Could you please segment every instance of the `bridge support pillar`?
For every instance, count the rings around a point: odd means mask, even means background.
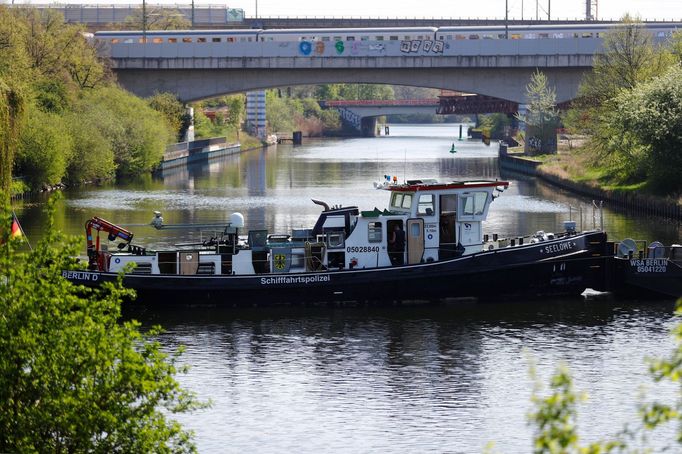
[[[361,131],[363,137],[376,137],[377,133],[377,117],[362,117],[361,120]]]

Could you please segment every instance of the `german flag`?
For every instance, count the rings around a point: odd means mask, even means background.
[[[19,238],[23,236],[22,229],[17,218],[15,214],[13,212],[13,215],[11,227],[10,232],[10,238]]]

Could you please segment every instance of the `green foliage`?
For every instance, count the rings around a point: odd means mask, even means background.
[[[638,431],[651,431],[666,423],[678,422],[678,430],[675,442],[678,446],[682,445],[682,387],[679,392],[677,401],[672,403],[653,402],[642,405],[639,411],[643,426],[635,431],[624,429],[615,440],[593,443],[585,447],[580,446],[576,423],[577,417],[576,404],[584,398],[573,390],[572,379],[566,367],[562,365],[552,377],[550,382],[551,392],[548,396],[539,396],[540,387],[538,384],[531,397],[536,409],[529,414],[529,421],[536,429],[534,453],[571,453],[596,454],[614,452],[631,452],[628,448],[624,435],[634,438]],[[682,322],[673,329],[677,345],[670,357],[650,361],[650,372],[656,383],[667,379],[678,384],[682,383]],[[677,315],[682,315],[682,298],[677,301]],[[530,373],[536,378],[534,367]]]
[[[579,97],[588,105],[599,105],[613,98],[623,89],[632,89],[639,83],[647,80],[659,74],[671,63],[670,55],[666,52],[658,51],[652,43],[651,35],[638,20],[626,15],[622,20],[622,25],[613,30],[606,33],[604,38],[603,51],[595,55],[593,65],[593,71],[588,74],[579,91]]]
[[[682,31],[677,30],[672,34],[670,45],[671,53],[673,57],[677,62],[677,63],[682,64]]]
[[[163,115],[153,109],[144,101],[117,87],[104,87],[99,89],[85,92],[79,104],[80,110],[84,115],[92,115],[98,119],[99,130],[114,153],[117,175],[122,176],[135,175],[150,171],[160,162],[166,145],[172,142],[174,136]],[[96,113],[92,107],[96,105]]]
[[[538,389],[535,390],[532,399],[537,409],[529,415],[531,422],[535,424],[537,431],[534,441],[534,453],[561,453],[573,450],[578,446],[578,437],[575,425],[576,415],[576,405],[579,398],[574,392],[571,378],[566,367],[560,367],[551,379],[550,385],[552,392],[549,396],[543,397],[538,395]]]
[[[673,194],[682,188],[679,175],[682,170],[682,155],[679,151],[681,137],[678,133],[682,119],[680,112],[680,71],[672,68],[679,65],[682,39],[679,33],[674,34],[667,47],[657,47],[652,44],[651,35],[636,21],[626,15],[622,25],[615,30],[607,33],[604,39],[604,52],[595,55],[593,71],[585,79],[579,88],[579,97],[574,104],[574,108],[564,117],[566,124],[573,132],[589,135],[590,139],[587,147],[594,152],[592,163],[603,176],[601,184],[613,186],[641,186],[666,195]]]
[[[5,77],[10,74],[19,75],[28,78],[32,77],[32,70],[26,49],[24,37],[26,33],[27,24],[23,21],[17,20],[17,15],[16,10],[11,9],[4,5],[0,5],[0,76]]]
[[[225,124],[236,131],[238,136],[238,134],[245,108],[245,100],[243,95],[233,95],[225,98],[227,109],[227,115],[224,120]]]
[[[245,109],[245,99],[244,95],[239,94],[218,98],[195,105],[194,125],[195,137],[199,138],[222,137],[226,137],[230,140],[240,141],[240,129]],[[219,109],[224,108],[227,112],[216,111],[215,122],[202,113],[202,106],[208,106]]]
[[[179,10],[167,8],[155,7],[151,7],[147,3],[146,12],[146,25],[143,21],[143,12],[141,8],[135,10],[133,14],[125,18],[124,23],[125,28],[133,30],[142,30],[146,26],[146,30],[186,30],[192,27],[191,21],[185,18]]]
[[[15,147],[16,149],[24,118],[24,114],[26,107],[26,97],[24,91],[19,83],[10,79],[4,79],[0,76],[0,191],[7,195],[9,192],[12,179],[12,169],[14,161]]]
[[[205,138],[216,137],[220,135],[216,133],[216,129],[210,119],[199,109],[195,109],[194,114],[194,132],[196,138]]]
[[[301,118],[303,111],[302,104],[300,100],[288,98],[282,98],[278,97],[276,92],[269,89],[266,93],[266,102],[267,108],[266,117],[268,125],[270,131],[275,132],[288,132],[296,130],[296,117]]]
[[[486,115],[481,117],[481,123],[480,130],[485,131],[485,133],[488,138],[497,139],[503,138],[511,124],[511,119],[505,114],[497,113]]]
[[[662,192],[682,191],[682,179],[679,174],[682,169],[682,67],[675,65],[661,76],[639,85],[632,90],[622,92],[614,101],[614,115],[610,125],[617,133],[631,138],[633,143],[631,148],[638,149],[645,155],[649,176],[653,184]]]
[[[50,112],[60,114],[67,110],[71,102],[71,94],[62,80],[45,79],[35,84],[35,101],[36,107],[45,112]]]
[[[144,102],[112,85],[109,68],[98,56],[96,49],[84,36],[82,27],[64,23],[64,18],[53,10],[39,10],[27,7],[9,9],[0,5],[0,185],[6,195],[14,166],[25,175],[25,182],[34,188],[59,181],[66,171],[66,179],[71,183],[112,178],[116,169],[119,175],[132,175],[147,172],[157,165],[167,144],[174,139],[164,119]],[[31,120],[26,127],[32,130],[22,132],[23,111],[31,111]],[[21,161],[15,163],[14,152],[18,145],[21,136]]]
[[[27,176],[27,182],[31,188],[39,188],[44,185],[53,185],[59,183],[65,178],[68,162],[70,161],[73,148],[72,138],[69,134],[65,134],[67,127],[62,117],[56,114],[43,112],[34,107],[29,113],[27,123],[20,136],[16,165],[20,173]]]
[[[73,153],[67,169],[67,181],[75,184],[87,181],[96,181],[113,179],[115,172],[114,153],[107,139],[100,130],[101,123],[96,106],[86,106],[90,109],[83,109],[79,112],[72,112],[65,117],[69,133],[73,140]]]
[[[182,131],[183,127],[184,117],[186,113],[186,109],[174,94],[165,92],[166,93],[156,93],[151,97],[147,99],[149,106],[164,116],[171,130],[175,132],[177,138],[180,140],[180,135],[185,131]]]
[[[527,112],[525,115],[519,116],[519,120],[525,122],[527,127],[526,132],[526,149],[536,154],[556,153],[556,131],[559,121],[559,116],[556,107],[556,93],[554,88],[549,86],[548,80],[545,74],[537,69],[526,88]]]
[[[62,270],[74,269],[75,242],[55,232],[51,214],[49,224],[42,240],[28,253],[17,240],[4,241],[0,247],[0,268],[3,276],[0,282],[0,403],[0,452],[195,452],[190,435],[171,417],[175,413],[191,411],[202,406],[192,394],[181,388],[174,377],[181,370],[177,364],[178,354],[165,354],[155,337],[159,332],[158,327],[143,335],[138,322],[121,320],[121,298],[130,294],[117,283],[96,291],[74,286],[62,277]],[[6,205],[0,213],[3,224],[0,232],[8,232],[10,216]],[[49,203],[50,211],[54,213],[54,199]]]

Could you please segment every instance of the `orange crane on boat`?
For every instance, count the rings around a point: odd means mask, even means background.
[[[118,238],[124,241],[118,244],[118,248],[122,249],[129,245],[133,238],[133,233],[123,228],[101,218],[97,217],[93,217],[85,223],[87,249],[87,253],[89,260],[88,268],[91,270],[97,270],[101,271],[105,270],[104,255],[101,253],[99,232],[102,231],[108,233],[108,241],[114,241]],[[93,229],[97,232],[95,242],[93,242]]]

